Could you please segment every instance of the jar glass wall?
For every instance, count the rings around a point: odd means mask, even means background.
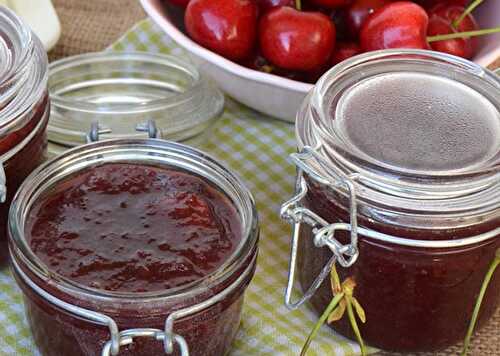
[[[24,23],[12,12],[3,6],[0,11],[0,160],[5,171],[6,179],[6,191],[5,202],[0,205],[0,242],[3,246],[0,258],[0,263],[6,262],[6,230],[9,206],[12,199],[19,186],[32,170],[44,161],[47,143],[45,129],[47,125],[49,113],[49,102],[47,90],[47,82],[48,60],[42,44]]]
[[[201,152],[182,145],[160,140],[108,140],[75,148],[50,161],[32,174],[21,188],[12,205],[10,221],[10,248],[14,274],[23,291],[27,315],[35,340],[43,355],[96,355],[106,348],[110,351],[120,343],[120,355],[144,354],[151,355],[163,355],[170,339],[175,346],[175,354],[179,354],[180,337],[186,342],[191,355],[221,355],[227,352],[239,326],[244,293],[253,275],[256,261],[258,233],[257,217],[252,197],[239,180],[231,173]],[[145,168],[148,176],[154,173],[151,169],[166,169],[203,182],[198,193],[209,197],[218,194],[225,197],[228,206],[237,213],[240,229],[236,231],[238,243],[213,271],[193,281],[165,289],[132,292],[96,287],[96,283],[106,281],[94,278],[92,285],[84,285],[76,276],[56,272],[57,266],[45,262],[32,243],[35,230],[27,228],[28,218],[37,204],[52,197],[62,184],[75,182],[84,174],[118,164],[133,165],[135,173]],[[140,192],[134,191],[122,204],[132,206],[140,201]],[[183,246],[160,247],[165,259]],[[169,212],[184,219],[188,211],[181,209]],[[144,245],[158,237],[152,233],[142,238]],[[176,273],[181,275],[187,271],[174,263]],[[176,180],[161,180],[166,189]],[[180,236],[186,227],[181,223],[178,227]],[[116,232],[121,227],[112,225],[107,227]],[[132,177],[126,185],[133,184],[137,177]],[[190,197],[191,204],[198,204],[195,197]],[[202,220],[187,220],[194,224]],[[191,238],[203,239],[198,234]],[[172,199],[170,191],[165,198]],[[135,335],[131,343],[129,335]],[[119,250],[113,255],[120,256]],[[116,333],[115,326],[122,334]],[[120,281],[120,275],[114,281]]]
[[[465,60],[429,51],[391,50],[370,53],[353,58],[335,67],[322,78],[304,103],[297,120],[296,131],[300,153],[293,155],[299,169],[297,200],[284,206],[283,217],[300,224],[297,254],[299,279],[304,290],[308,290],[335,253],[340,266],[338,270],[342,279],[350,277],[356,281],[355,296],[365,309],[367,322],[359,326],[364,339],[370,345],[393,351],[430,351],[443,348],[464,339],[481,284],[500,244],[500,80],[493,73]],[[479,324],[485,324],[499,306],[500,276],[496,273],[483,302]],[[330,284],[325,280],[310,301],[320,315],[332,299]],[[349,337],[354,337],[347,320],[331,324],[334,329]]]

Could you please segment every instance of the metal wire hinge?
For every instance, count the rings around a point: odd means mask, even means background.
[[[350,267],[355,263],[359,255],[358,246],[358,234],[357,211],[355,187],[353,182],[358,176],[344,177],[330,169],[327,162],[312,148],[305,146],[302,152],[290,155],[292,159],[299,169],[295,196],[283,204],[281,210],[281,218],[291,223],[293,228],[291,255],[287,288],[285,294],[285,304],[288,308],[293,310],[298,308],[313,296],[329,273],[334,263],[338,262],[343,267]],[[334,255],[325,265],[310,287],[298,301],[291,301],[296,271],[296,264],[300,229],[303,222],[312,228],[314,243],[316,247],[328,247]],[[308,192],[307,184],[304,178],[304,172],[313,179],[322,184],[335,188],[342,188],[348,192],[350,203],[350,223],[329,223],[317,214],[300,204]],[[329,180],[314,170],[307,162],[312,159],[332,176],[336,177],[335,181]],[[346,231],[350,233],[350,242],[343,245],[335,236],[338,231]]]
[[[112,129],[101,125],[96,121],[91,123],[89,131],[86,136],[86,142],[88,143],[95,142],[99,141],[100,135],[103,134],[108,134],[112,133]],[[149,138],[160,138],[160,132],[157,128],[156,124],[154,120],[148,120],[147,122],[138,124],[135,127],[135,131],[142,132],[147,132]]]

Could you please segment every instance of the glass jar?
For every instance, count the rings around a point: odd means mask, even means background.
[[[294,224],[291,267],[286,295],[287,307],[294,309],[309,300],[318,314],[323,313],[333,296],[329,281],[325,281],[334,263],[340,264],[338,271],[342,280],[350,276],[357,283],[353,294],[364,308],[367,321],[359,326],[364,340],[370,345],[387,350],[405,352],[439,350],[463,340],[483,281],[500,243],[500,82],[495,74],[468,61],[436,52],[413,50],[390,50],[363,54],[334,67],[321,79],[306,99],[297,117],[296,128],[299,152],[291,156],[298,168],[297,195],[282,206],[282,217]],[[479,318],[479,325],[484,325],[500,305],[500,274],[496,272],[487,291]],[[348,318],[330,324],[339,333],[355,340]],[[305,293],[299,301],[291,301],[295,273]]]
[[[6,181],[2,173],[0,194],[1,198],[0,215],[0,264],[6,262],[7,240],[6,233],[9,205],[15,193],[22,182],[34,168],[44,161],[46,149],[46,138],[45,131],[49,114],[49,103],[47,89],[48,60],[42,43],[16,15],[5,7],[0,7],[0,162],[3,167],[2,172],[5,171]]]
[[[183,145],[161,140],[119,139],[88,144],[69,150],[36,170],[23,184],[12,204],[9,227],[11,260],[14,275],[23,292],[27,317],[37,345],[44,356],[69,355],[143,355],[161,355],[165,354],[184,355],[196,355],[222,355],[227,353],[239,325],[244,293],[254,273],[257,253],[258,227],[257,216],[253,199],[240,180],[214,160],[201,152]],[[25,230],[30,212],[35,205],[57,190],[58,183],[72,184],[68,179],[77,179],[90,170],[109,164],[133,164],[139,167],[155,167],[173,169],[198,178],[225,196],[239,218],[240,240],[229,256],[212,272],[194,281],[158,291],[134,292],[93,288],[67,276],[55,272],[55,267],[44,262],[34,251],[30,242],[31,229]],[[91,207],[94,213],[98,207]]]
[[[58,154],[71,147],[77,146],[96,139],[125,138],[144,138],[153,137],[176,141],[202,142],[204,136],[222,112],[224,105],[224,95],[209,80],[200,74],[197,68],[189,63],[173,56],[143,52],[108,52],[84,54],[61,59],[50,64],[48,84],[52,103],[51,116],[48,128],[49,150],[51,155]]]

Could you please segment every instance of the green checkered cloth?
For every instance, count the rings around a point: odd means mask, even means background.
[[[279,219],[280,204],[292,196],[296,169],[286,158],[296,148],[293,125],[269,118],[227,98],[225,111],[214,127],[209,138],[199,147],[222,161],[242,178],[255,197],[260,217],[261,235],[257,272],[246,294],[241,326],[233,345],[231,355],[298,355],[306,337],[318,318],[309,307],[305,306],[296,311],[290,311],[284,306],[283,298],[287,277],[291,234],[289,226]],[[0,355],[37,355],[24,314],[21,294],[9,272],[3,269],[0,273],[0,322],[4,330],[0,334]],[[134,27],[110,49],[120,51],[142,51],[167,53],[187,58],[186,53],[149,20],[145,20]],[[336,334],[324,325],[310,348],[308,355],[358,355],[360,351],[357,345]]]

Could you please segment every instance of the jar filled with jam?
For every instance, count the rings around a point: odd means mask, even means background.
[[[355,281],[354,295],[366,313],[366,322],[359,325],[362,337],[367,344],[387,350],[403,352],[435,351],[464,340],[483,281],[500,245],[500,79],[493,73],[465,60],[431,51],[391,50],[363,54],[336,66],[321,78],[302,106],[295,125],[299,152],[291,156],[298,168],[297,195],[282,207],[282,216],[294,225],[291,268],[286,297],[288,307],[296,308],[306,301],[321,315],[335,294],[327,278],[334,263],[342,281],[350,278]],[[479,327],[488,321],[500,304],[500,274],[496,272],[490,282],[479,315]],[[355,340],[348,317],[330,324],[334,330]],[[291,301],[294,278],[297,273],[305,296],[295,302]]]
[[[49,103],[47,89],[48,60],[42,43],[16,15],[5,7],[0,7],[0,162],[6,178],[1,183],[0,226],[0,263],[5,263],[7,246],[6,229],[10,202],[21,183],[45,158],[46,144],[45,130],[49,114]]]
[[[223,355],[227,353],[239,327],[244,293],[254,273],[257,253],[258,225],[254,201],[249,192],[234,175],[214,160],[201,152],[183,145],[155,139],[119,139],[92,143],[69,150],[37,169],[20,188],[12,204],[9,221],[10,249],[13,273],[23,292],[26,314],[37,345],[43,356],[144,355]]]

